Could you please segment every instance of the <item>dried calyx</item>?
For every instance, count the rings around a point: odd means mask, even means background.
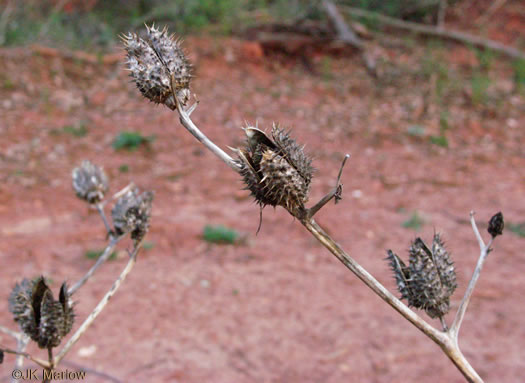
[[[102,168],[95,165],[86,159],[79,167],[74,168],[72,175],[72,184],[77,196],[91,204],[97,203],[103,200],[104,196],[108,189],[108,179]]]
[[[115,231],[117,235],[122,235],[129,232],[131,233],[131,238],[137,243],[144,237],[149,229],[149,224],[154,194],[150,191],[140,194],[138,189],[135,188],[128,191],[122,196],[118,200],[112,210],[112,215]]]
[[[299,145],[279,126],[274,124],[271,133],[271,137],[262,131],[254,127],[244,128],[248,139],[245,148],[236,150],[242,167],[240,172],[243,177],[246,187],[261,207],[268,205],[274,206],[281,205],[293,213],[303,208],[308,199],[313,170],[310,159],[304,152],[304,147]]]
[[[58,300],[54,299],[52,292],[46,283],[44,277],[39,277],[32,280],[24,279],[20,284],[16,284],[9,297],[9,310],[13,313],[15,322],[19,324],[22,331],[38,344],[39,348],[49,348],[58,346],[64,336],[68,334],[72,328],[75,316],[73,309],[73,305],[69,295],[66,283],[63,283],[61,287]]]
[[[192,68],[180,45],[180,41],[168,33],[167,28],[161,29],[146,26],[146,35],[142,38],[133,33],[121,36],[127,53],[127,67],[138,88],[142,94],[153,102],[163,104],[173,110],[177,107],[173,94],[174,92],[182,106],[186,104],[190,96],[189,87]]]
[[[392,251],[388,250],[387,258],[392,268],[398,289],[401,294],[401,299],[407,299],[408,305],[425,310],[431,318],[443,317],[450,310],[450,297],[457,287],[455,270],[449,254],[446,250],[439,234],[435,233],[431,250],[420,238],[416,238],[409,250],[409,266],[405,265],[403,261]]]

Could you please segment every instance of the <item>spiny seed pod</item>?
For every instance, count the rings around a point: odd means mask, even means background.
[[[454,266],[439,234],[435,233],[431,251],[421,238],[416,238],[409,249],[409,266],[407,267],[399,257],[389,249],[387,253],[387,258],[394,273],[395,280],[402,299],[407,299],[409,305],[420,309],[424,309],[431,318],[442,317],[450,310],[450,298],[457,286]]]
[[[154,25],[150,27],[146,26],[146,36],[142,38],[133,33],[121,36],[127,53],[127,67],[138,88],[143,95],[153,102],[163,104],[174,111],[176,107],[173,91],[182,105],[186,104],[190,96],[189,86],[191,78],[191,66],[180,46],[180,41],[168,33],[167,28],[157,29]]]
[[[75,168],[72,173],[72,184],[77,196],[91,204],[97,203],[103,200],[105,192],[108,190],[108,179],[102,168],[95,165],[86,160],[82,162],[81,166]]]
[[[75,315],[74,316],[73,305],[69,296],[66,283],[62,284],[59,296],[59,300],[54,300],[53,295],[42,276],[31,281],[24,279],[21,284],[17,284],[11,293],[9,299],[9,310],[13,313],[15,322],[19,323],[22,331],[38,344],[39,348],[46,348],[55,347],[59,345],[63,337],[69,333],[72,327]]]
[[[120,197],[112,210],[112,216],[116,234],[119,235],[130,232],[132,239],[136,242],[140,241],[148,231],[154,193],[149,191],[140,194],[138,189],[134,188]]]
[[[17,283],[10,294],[8,301],[8,307],[10,312],[14,315],[14,319],[19,325],[22,331],[33,339],[38,337],[38,329],[36,324],[35,315],[32,304],[32,299],[33,289],[35,282],[24,278],[21,283]]]
[[[494,238],[499,235],[503,235],[504,224],[504,220],[503,215],[500,211],[498,213],[491,217],[490,221],[489,222],[488,229],[487,229],[490,235]]]
[[[311,166],[311,160],[304,152],[304,147],[300,146],[282,129],[274,123],[271,134],[271,138],[262,131],[254,127],[246,127],[247,143],[245,148],[237,150],[242,167],[241,171],[246,187],[261,207],[268,205],[274,206],[281,205],[293,213],[302,208],[308,199],[313,170]]]

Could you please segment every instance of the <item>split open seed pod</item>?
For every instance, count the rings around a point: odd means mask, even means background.
[[[409,267],[392,251],[388,249],[387,258],[394,273],[395,280],[402,299],[406,299],[409,306],[425,310],[431,318],[443,317],[450,310],[450,298],[457,286],[455,269],[452,261],[439,234],[434,234],[432,249],[428,247],[421,238],[416,238],[409,249]]]
[[[46,283],[44,277],[39,277],[33,280],[24,279],[20,284],[16,284],[9,297],[9,310],[13,313],[15,322],[19,324],[22,331],[26,334],[42,348],[49,348],[58,346],[63,338],[71,331],[73,324],[75,315],[73,309],[73,305],[69,295],[66,283],[62,284],[59,295],[59,299],[55,300],[52,292]]]
[[[140,241],[146,234],[149,229],[152,205],[154,193],[150,191],[144,192],[141,194],[137,188],[135,188],[128,191],[118,199],[112,210],[112,217],[116,235],[122,235],[126,233],[131,233],[131,238],[136,242]]]
[[[310,158],[304,153],[304,147],[300,146],[285,130],[274,124],[270,135],[255,127],[246,127],[247,142],[245,147],[237,150],[242,167],[240,172],[243,177],[246,187],[261,207],[268,205],[275,206],[280,205],[293,213],[303,208],[308,199],[313,170]]]

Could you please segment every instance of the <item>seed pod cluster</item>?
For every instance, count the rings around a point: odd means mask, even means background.
[[[119,235],[130,232],[133,240],[138,242],[145,236],[149,229],[149,224],[154,194],[150,190],[141,194],[137,188],[130,190],[120,197],[112,210],[112,218],[116,234]]]
[[[146,26],[146,32],[144,39],[133,33],[121,36],[127,53],[127,67],[138,88],[143,95],[153,102],[163,104],[173,110],[177,109],[173,97],[172,88],[182,105],[186,104],[190,95],[189,88],[192,68],[180,45],[180,41],[168,33],[167,28],[157,29],[154,25],[150,27]]]
[[[449,254],[446,250],[439,234],[434,234],[432,247],[430,250],[421,238],[416,238],[409,248],[409,267],[391,250],[387,250],[387,258],[394,273],[395,280],[402,299],[406,299],[409,305],[426,311],[431,318],[443,317],[450,310],[450,297],[457,287],[455,270]]]
[[[77,196],[91,204],[97,203],[103,200],[104,196],[108,189],[108,179],[102,168],[95,165],[86,159],[79,167],[74,168],[72,175],[72,182],[73,188]]]
[[[274,206],[281,205],[293,213],[303,208],[308,199],[313,170],[310,158],[304,153],[304,149],[281,128],[274,124],[270,137],[262,131],[253,127],[246,127],[247,142],[245,147],[237,151],[242,168],[241,173],[247,188],[261,207],[268,205]]]
[[[59,345],[63,337],[71,331],[74,321],[75,315],[73,309],[73,305],[69,296],[66,283],[63,283],[61,287],[58,300],[54,299],[52,292],[46,283],[43,277],[39,277],[33,280],[24,279],[20,284],[16,284],[9,297],[9,309],[14,316],[14,320],[20,325],[21,330],[37,343],[40,348],[48,348],[55,347]]]

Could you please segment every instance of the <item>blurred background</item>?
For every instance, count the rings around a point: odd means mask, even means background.
[[[459,284],[446,320],[450,325],[480,253],[468,219],[473,209],[485,239],[488,218],[502,210],[507,231],[496,240],[475,292],[460,334],[460,347],[473,366],[487,382],[523,382],[525,374],[525,338],[523,292],[525,221],[525,4],[520,0],[439,0],[337,1],[335,17],[327,11],[326,2],[293,0],[117,1],[76,0],[40,1],[1,1],[0,15],[0,324],[16,330],[6,300],[14,284],[24,278],[46,275],[55,294],[63,280],[73,283],[89,269],[108,242],[99,215],[76,198],[71,187],[71,170],[86,158],[105,168],[113,194],[132,181],[142,190],[155,190],[151,228],[135,268],[103,313],[65,359],[62,368],[87,370],[87,382],[363,382],[464,382],[463,377],[434,344],[374,295],[282,209],[265,208],[260,234],[256,235],[260,212],[237,176],[182,128],[175,113],[144,100],[124,69],[125,57],[118,35],[129,32],[144,33],[144,23],[165,26],[180,37],[196,72],[190,87],[200,102],[191,119],[224,150],[244,144],[243,125],[256,123],[267,131],[275,121],[288,128],[314,159],[315,174],[309,205],[314,203],[332,188],[345,152],[351,154],[343,175],[344,198],[339,205],[328,204],[316,219],[356,260],[395,293],[395,284],[385,257],[389,248],[406,260],[409,243],[419,236],[429,243],[435,231],[442,234],[455,262]],[[91,311],[126,264],[126,242],[75,296],[78,326]],[[0,381],[8,381],[15,358],[8,354],[0,368]],[[15,348],[13,340],[0,332],[0,345]],[[43,359],[42,351],[31,345],[29,352]]]

